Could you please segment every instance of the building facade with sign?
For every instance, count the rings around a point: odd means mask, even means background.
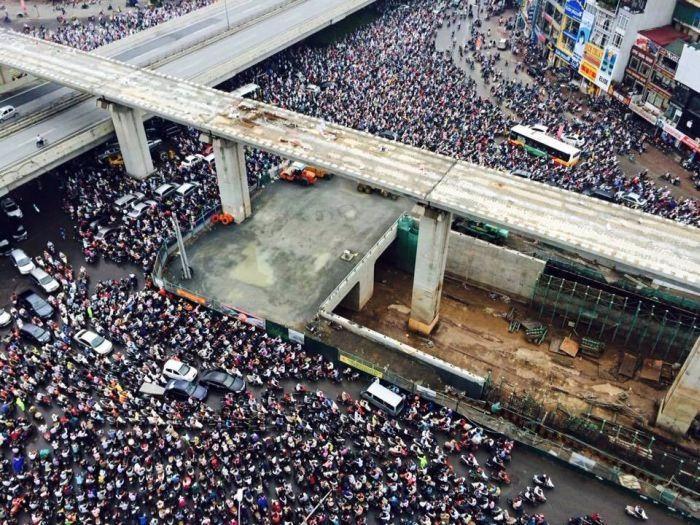
[[[669,24],[674,10],[674,0],[530,0],[529,6],[532,23],[532,29],[550,62],[557,67],[568,67],[572,79],[581,81],[581,89],[592,94],[609,93],[613,84],[622,81],[626,65],[638,31]]]
[[[676,85],[675,77],[685,42],[689,37],[670,26],[663,27],[639,32],[632,48],[620,89],[630,100],[630,108],[635,112],[653,124],[657,124],[657,118],[668,110]]]

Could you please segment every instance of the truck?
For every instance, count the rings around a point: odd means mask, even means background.
[[[318,179],[330,180],[334,175],[326,170],[300,162],[294,162],[280,170],[280,179],[292,182],[298,182],[306,186],[315,184]]]

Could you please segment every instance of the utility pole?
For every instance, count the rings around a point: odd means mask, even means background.
[[[182,275],[183,279],[188,280],[192,278],[191,270],[187,256],[184,243],[182,238],[181,231],[178,221],[175,215],[171,215],[171,220],[177,243],[182,267]]]
[[[229,10],[228,5],[228,0],[224,0],[225,7],[225,11],[227,23],[227,30],[230,30]]]

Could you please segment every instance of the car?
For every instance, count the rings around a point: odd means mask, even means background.
[[[196,191],[200,186],[200,184],[195,182],[188,182],[181,185],[177,188],[176,193],[180,198],[186,198]]]
[[[10,226],[10,234],[14,240],[18,242],[26,240],[28,237],[28,233],[23,224],[17,222]]]
[[[153,151],[155,149],[161,146],[163,142],[161,139],[157,138],[155,139],[147,140],[147,144],[149,148],[149,150]]]
[[[42,268],[36,267],[30,271],[29,274],[30,279],[39,287],[48,293],[52,293],[60,289],[61,287],[60,283],[45,271]]]
[[[25,275],[29,274],[36,267],[33,261],[27,255],[23,250],[15,248],[10,253],[10,259],[13,265],[19,270],[20,274]]]
[[[5,234],[4,232],[0,232],[0,255],[9,255],[12,249],[12,245],[10,236]]]
[[[75,334],[74,339],[78,344],[85,348],[92,350],[97,354],[102,356],[108,354],[112,351],[113,345],[111,342],[95,332],[84,329],[79,331]]]
[[[40,344],[42,345],[50,342],[52,337],[50,332],[39,326],[32,323],[23,323],[19,330],[20,336],[24,339],[36,344]]]
[[[198,373],[197,369],[175,359],[169,359],[165,364],[162,371],[163,376],[172,379],[190,381],[194,381]]]
[[[204,160],[204,156],[200,154],[187,155],[184,160],[180,164],[180,168],[190,168],[202,163]]]
[[[117,235],[121,229],[121,225],[104,225],[99,227],[98,228],[95,237],[95,239],[100,241],[104,240],[106,241],[113,237]]]
[[[205,156],[204,157],[204,161],[211,167],[215,166],[216,158],[215,154],[214,153],[210,153]]]
[[[636,208],[644,206],[647,202],[647,200],[643,198],[638,194],[633,192],[627,192],[619,196],[620,202],[628,206]]]
[[[129,218],[135,220],[145,215],[150,208],[157,206],[157,202],[150,200],[139,202],[132,205],[130,211],[125,215]]]
[[[167,397],[173,398],[178,400],[185,401],[191,398],[203,401],[207,398],[208,393],[208,389],[204,386],[185,380],[172,379],[167,382],[163,395]]]
[[[17,117],[18,113],[15,107],[11,105],[6,105],[1,107],[0,108],[0,122],[3,122],[12,118]]]
[[[142,193],[138,192],[127,194],[117,199],[113,204],[114,209],[118,212],[122,212],[127,209],[133,203],[141,200],[146,196]]]
[[[154,197],[159,200],[163,201],[170,197],[176,190],[176,186],[170,183],[164,183],[157,187],[154,191]]]
[[[496,46],[498,50],[507,50],[509,46],[509,42],[507,38],[502,38],[497,42]]]
[[[37,316],[42,319],[48,319],[52,317],[54,313],[54,308],[45,300],[35,292],[31,290],[26,290],[18,295],[18,304],[22,307],[26,309],[32,314]]]
[[[589,191],[584,191],[584,194],[588,195],[597,199],[612,203],[616,202],[615,196],[615,192],[611,190],[601,189],[597,188]]]
[[[585,140],[577,134],[563,134],[561,138],[563,142],[568,144],[577,148],[582,148],[585,144]]]
[[[242,378],[230,374],[223,370],[216,369],[214,370],[205,371],[200,377],[199,382],[207,387],[227,392],[238,393],[244,392],[246,388],[246,383]]]
[[[21,208],[17,204],[11,197],[4,197],[0,202],[0,207],[3,211],[5,215],[9,218],[22,219],[23,215]]]
[[[12,317],[6,310],[2,309],[0,309],[0,328],[8,326],[12,321]]]
[[[510,172],[511,175],[527,179],[531,179],[532,177],[532,173],[528,171],[520,169],[515,169]]]

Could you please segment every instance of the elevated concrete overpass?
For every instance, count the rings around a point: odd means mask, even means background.
[[[153,171],[141,115],[148,113],[197,128],[214,144],[217,174],[223,208],[241,222],[252,213],[247,184],[243,146],[250,146],[331,170],[339,176],[397,193],[422,204],[409,328],[429,334],[438,319],[452,214],[485,221],[626,271],[660,279],[700,293],[700,230],[641,212],[533,182],[398,143],[155,72],[14,33],[0,32],[0,63],[64,85],[99,98],[99,106],[110,111],[128,172],[141,178]],[[700,345],[696,345],[659,414],[659,424],[678,432],[687,429],[698,410],[696,401],[687,407],[688,393],[697,390],[697,357]],[[360,298],[365,295],[361,287],[373,285],[369,279],[358,281]]]
[[[216,85],[266,58],[374,2],[374,0],[228,0],[228,4],[219,2],[97,49],[94,54],[152,68],[207,85]],[[0,185],[0,195],[12,189],[106,140],[114,130],[111,120],[97,108],[89,95],[56,83],[42,82],[30,86],[0,100],[1,105],[11,104],[18,108],[21,117],[0,126],[0,179],[12,182]],[[33,141],[38,133],[47,138],[49,145],[37,154]]]

